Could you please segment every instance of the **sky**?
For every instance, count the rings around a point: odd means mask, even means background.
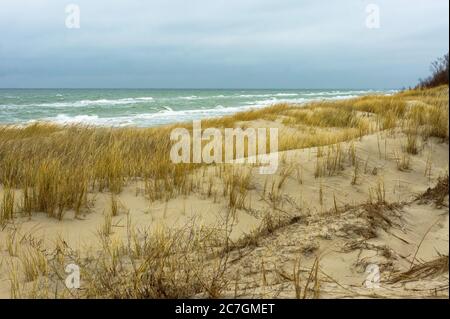
[[[401,88],[415,85],[418,79],[428,76],[430,62],[449,51],[449,0],[191,0],[95,0],[32,0],[0,0],[0,88],[253,88],[365,88],[380,89]],[[80,10],[79,28],[68,28],[66,22],[73,22],[73,11],[65,12],[68,4],[76,4]]]

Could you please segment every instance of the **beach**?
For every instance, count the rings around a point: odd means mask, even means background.
[[[448,240],[449,234],[448,183],[449,153],[448,116],[448,85],[435,88],[398,91],[316,90],[164,92],[133,92],[133,97],[123,96],[124,92],[110,92],[111,96],[85,96],[86,92],[35,91],[39,101],[12,91],[2,93],[2,105],[9,105],[1,115],[0,138],[0,298],[11,298],[371,298],[448,298]],[[234,163],[174,163],[170,160],[171,132],[178,127],[193,133],[192,120],[202,119],[202,128],[278,129],[278,165],[274,174],[259,174],[259,161],[233,159]],[[66,288],[67,265],[76,265],[81,271],[81,286],[76,289]],[[30,104],[41,111],[40,115],[26,113]]]

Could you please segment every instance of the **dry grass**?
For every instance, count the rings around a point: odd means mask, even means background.
[[[30,247],[25,249],[21,251],[21,255],[19,257],[22,267],[26,282],[31,282],[37,280],[39,276],[46,276],[48,272],[48,268],[47,259],[45,255],[39,250],[35,248]]]
[[[422,263],[414,266],[408,271],[395,274],[388,282],[395,283],[399,282],[416,281],[425,278],[435,277],[444,273],[448,273],[449,269],[449,255],[445,256],[441,256],[434,260],[427,262]]]
[[[0,226],[9,220],[13,219],[14,215],[14,205],[15,201],[14,198],[15,196],[13,191],[9,188],[5,188],[4,190],[3,197],[1,201],[0,210]]]
[[[195,190],[195,183],[188,173],[198,166],[193,164],[174,165],[169,158],[171,143],[169,133],[174,126],[147,129],[129,128],[110,129],[80,126],[60,126],[38,123],[26,127],[0,126],[0,184],[21,192],[20,212],[29,216],[35,212],[44,212],[50,217],[63,219],[66,212],[71,210],[76,216],[89,209],[88,193],[99,191],[107,191],[119,194],[128,181],[139,179],[145,181],[145,192],[150,200],[167,200],[180,194],[188,195]],[[263,109],[245,112],[217,119],[204,120],[201,127],[233,127],[252,120],[268,120],[281,119],[286,126],[296,130],[296,134],[280,134],[279,149],[285,150],[328,145],[326,157],[318,159],[316,177],[337,174],[342,168],[342,154],[339,143],[357,138],[380,129],[392,129],[397,125],[402,128],[408,138],[404,150],[411,155],[420,151],[419,137],[426,139],[432,136],[448,140],[448,87],[441,87],[437,89],[408,91],[392,96],[370,96],[340,101],[326,101],[312,102],[300,107],[295,105],[279,104]],[[12,213],[10,202],[3,206],[1,220],[9,219]],[[355,154],[351,159],[355,167]],[[190,123],[182,126],[191,129]],[[12,195],[3,200],[11,201]],[[233,192],[228,192],[233,197]]]
[[[421,202],[427,202],[432,201],[439,207],[443,205],[445,201],[446,196],[450,195],[449,194],[449,178],[448,173],[447,175],[439,178],[437,183],[435,187],[431,188],[428,188],[426,192],[418,197],[416,198]]]
[[[407,171],[411,169],[411,159],[409,154],[404,153],[402,154],[394,154],[397,165],[397,169],[401,171]]]
[[[104,211],[104,219],[97,232],[102,248],[93,255],[83,256],[65,249],[60,242],[55,249],[58,254],[51,257],[36,247],[22,248],[23,238],[13,232],[8,236],[6,246],[11,257],[19,259],[20,273],[16,268],[10,274],[12,298],[27,295],[20,287],[21,274],[28,281],[38,281],[40,277],[47,276],[49,281],[44,291],[51,291],[60,278],[61,265],[70,261],[82,265],[84,288],[70,297],[97,298],[184,298],[197,296],[220,297],[227,284],[225,273],[229,264],[229,253],[234,250],[257,245],[260,238],[272,234],[279,228],[299,221],[303,216],[290,214],[284,210],[283,203],[289,202],[282,190],[291,179],[303,183],[303,169],[285,164],[271,181],[266,179],[261,200],[269,203],[267,211],[262,211],[261,226],[235,242],[230,242],[231,225],[235,221],[237,210],[250,210],[248,196],[253,188],[251,170],[246,166],[216,165],[213,175],[198,176],[200,164],[173,164],[170,160],[170,131],[174,126],[142,129],[134,128],[102,128],[78,126],[59,126],[39,123],[24,127],[6,126],[0,127],[0,183],[2,190],[0,205],[0,224],[5,226],[17,216],[31,216],[36,213],[46,213],[49,217],[63,220],[69,211],[76,217],[90,209],[89,195],[98,192],[110,192],[110,207]],[[399,170],[410,170],[410,158],[419,152],[421,143],[432,136],[448,142],[448,86],[434,89],[407,91],[391,96],[370,96],[335,102],[318,101],[303,106],[283,104],[202,122],[202,128],[244,126],[247,122],[255,120],[277,121],[288,134],[280,134],[279,151],[317,146],[315,178],[338,175],[347,167],[353,167],[352,185],[362,183],[359,154],[353,142],[367,134],[385,130],[402,132],[406,137],[405,152],[397,161]],[[160,229],[156,231],[135,228],[127,214],[127,239],[115,238],[113,221],[120,213],[121,204],[116,197],[130,181],[140,181],[143,186],[143,192],[149,201],[167,201],[172,198],[197,192],[210,197],[224,196],[227,204],[227,219],[221,227],[210,229],[195,226],[195,221],[181,229]],[[371,199],[362,208],[370,226],[366,237],[370,238],[378,227],[387,228],[394,223],[388,214],[396,208],[386,203],[386,190],[383,180],[379,179],[370,189]],[[304,283],[300,282],[299,263],[295,266],[292,280],[298,298],[318,298],[320,294],[319,263],[317,258]],[[448,191],[448,176],[420,198],[442,204]],[[335,215],[343,211],[333,195]],[[321,184],[318,196],[321,204],[324,196]],[[63,289],[55,297],[67,296],[67,291]],[[342,142],[348,142],[349,148],[345,150]],[[191,129],[190,124],[183,124],[187,129]]]
[[[219,298],[225,283],[223,275],[227,265],[227,254],[219,256],[219,251],[215,248],[223,239],[213,230],[186,225],[185,229],[177,230],[162,228],[151,233],[142,230],[136,230],[129,223],[128,240],[122,241],[103,239],[104,245],[102,252],[96,257],[97,261],[93,262],[89,258],[81,261],[85,270],[83,275],[85,288],[78,297],[91,298],[184,298],[203,293],[206,297]]]
[[[240,209],[245,207],[245,201],[248,191],[250,188],[250,177],[251,179],[250,171],[244,167],[243,168],[232,165],[225,165],[220,168],[223,171],[219,173],[222,178],[223,184],[223,196],[228,199],[228,206],[231,208],[235,208]]]
[[[46,124],[36,124],[23,128],[9,126],[0,128],[0,183],[21,190],[23,195],[21,209],[23,213],[30,215],[35,212],[44,212],[50,217],[62,219],[66,211],[73,210],[76,216],[89,208],[87,197],[88,192],[103,191],[119,193],[128,180],[139,178],[156,184],[155,190],[150,197],[161,197],[161,193],[187,192],[186,173],[189,169],[189,165],[174,165],[170,162],[169,155],[170,146],[169,129],[112,129],[68,126],[63,127]]]

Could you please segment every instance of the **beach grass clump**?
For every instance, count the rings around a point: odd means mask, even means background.
[[[3,191],[3,195],[1,199],[0,206],[0,225],[1,225],[14,218],[15,208],[15,196],[14,191],[10,188],[4,188]]]
[[[397,165],[397,169],[400,171],[409,171],[411,168],[411,159],[409,154],[405,153],[404,153],[400,155],[399,154],[395,154],[395,158]]]
[[[449,109],[448,93],[437,103],[430,105],[426,112],[427,116],[427,120],[425,132],[426,137],[437,137],[442,139],[448,141],[449,137]]]
[[[361,98],[357,98],[352,106],[354,110],[367,113],[371,113],[383,116],[386,116],[388,114],[394,114],[394,116],[398,118],[403,116],[407,109],[407,104],[406,100],[396,95],[392,96],[369,95]]]
[[[28,247],[23,249],[19,257],[22,267],[25,282],[32,282],[38,279],[39,276],[46,276],[48,273],[48,266],[47,259],[43,252],[33,247]]]
[[[445,199],[449,194],[449,179],[448,172],[447,174],[438,178],[438,182],[437,183],[434,187],[430,188],[428,188],[426,192],[417,197],[417,200],[419,200],[419,202],[425,202],[433,201],[437,207],[438,206],[439,207],[445,204]]]
[[[411,121],[407,124],[407,128],[404,131],[406,135],[406,143],[404,147],[406,152],[409,154],[415,155],[419,153],[419,130],[417,126],[416,125],[415,126],[413,121]]]
[[[342,102],[312,102],[312,103],[302,108],[292,109],[288,113],[289,116],[294,119],[295,123],[316,127],[338,127],[345,128],[358,127],[360,119],[355,112],[344,105],[341,105]]]
[[[449,134],[448,122],[449,114],[449,110],[448,106],[449,102],[448,97],[448,86],[440,86],[432,89],[419,89],[411,90],[399,93],[398,96],[409,100],[409,110],[405,117],[405,121],[409,121],[413,123],[414,126],[421,128],[421,136],[426,139],[430,137],[436,137],[448,142]]]
[[[165,187],[160,192],[170,191],[175,188],[181,192],[188,192],[186,173],[190,168],[189,164],[182,167],[172,164],[169,157],[171,143],[168,129],[113,129],[76,126],[59,126],[47,124],[34,124],[29,127],[23,128],[8,126],[0,128],[0,183],[20,190],[23,196],[21,205],[24,213],[30,215],[34,212],[43,212],[51,217],[62,219],[66,211],[74,210],[76,215],[89,208],[88,197],[89,192],[103,192],[120,193],[127,182],[134,179],[163,180]]]
[[[389,280],[390,283],[406,282],[411,281],[415,281],[426,278],[433,278],[443,274],[448,273],[449,269],[449,255],[441,255],[436,258],[430,261],[423,262],[410,268],[409,270],[402,272],[395,273]]]
[[[130,235],[127,242],[109,240],[105,240],[104,248],[97,258],[97,262],[89,262],[85,265],[86,270],[83,274],[85,288],[80,293],[82,298],[186,298],[201,294],[207,297],[219,298],[222,290],[225,285],[224,272],[227,266],[227,254],[221,256],[214,248],[217,244],[217,232],[203,228],[189,226],[178,230],[162,228],[150,233],[145,231],[128,231],[129,234],[142,233],[140,240]],[[209,259],[214,257],[220,262],[216,264],[209,264]]]
[[[250,169],[242,168],[237,168],[232,165],[225,165],[221,174],[222,179],[223,183],[223,196],[228,199],[228,207],[232,209],[240,209],[245,208],[245,203],[248,192],[251,186],[251,173]]]

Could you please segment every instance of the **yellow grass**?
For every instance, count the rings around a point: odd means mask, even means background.
[[[80,126],[58,126],[49,124],[37,123],[26,127],[0,126],[0,183],[8,188],[21,190],[22,196],[20,208],[22,213],[30,215],[34,212],[43,212],[51,217],[62,219],[66,211],[73,210],[76,215],[89,208],[87,194],[94,191],[108,191],[119,194],[129,180],[140,179],[146,181],[146,193],[150,200],[168,199],[178,194],[190,194],[195,187],[189,176],[189,171],[197,166],[192,164],[174,165],[169,158],[171,143],[169,136],[172,126],[142,129],[138,128],[104,128]],[[400,126],[407,136],[406,152],[412,154],[419,152],[419,138],[425,139],[431,136],[448,139],[448,87],[441,87],[436,89],[408,91],[391,96],[369,96],[340,101],[330,101],[312,102],[300,107],[296,105],[280,104],[263,109],[239,113],[230,116],[202,121],[202,127],[233,127],[247,121],[280,119],[285,126],[296,131],[292,134],[281,134],[279,141],[279,150],[285,150],[328,145],[357,138],[377,130],[390,129]],[[325,165],[329,175],[338,170],[340,163],[339,153],[328,151],[326,162],[317,165]],[[3,199],[1,220],[9,219],[13,211],[10,197]],[[190,130],[191,124],[182,124]]]
[[[173,164],[169,159],[171,145],[170,132],[176,125],[154,128],[105,128],[81,126],[60,126],[42,123],[25,126],[0,126],[0,184],[3,196],[0,200],[0,225],[6,225],[19,216],[31,216],[40,212],[62,221],[69,211],[76,217],[90,209],[90,195],[99,192],[110,192],[111,198],[97,233],[103,249],[82,260],[77,254],[62,253],[62,245],[58,242],[57,257],[49,259],[38,247],[22,247],[15,233],[8,236],[7,249],[11,257],[18,258],[21,272],[27,282],[35,281],[70,261],[83,264],[84,289],[77,292],[74,297],[155,298],[181,298],[199,295],[213,298],[220,297],[227,283],[224,275],[229,263],[229,254],[233,249],[257,244],[259,237],[273,232],[278,228],[289,224],[293,219],[286,216],[280,203],[284,186],[292,181],[302,183],[302,168],[285,165],[273,181],[266,179],[261,200],[270,202],[270,209],[263,212],[261,227],[248,234],[238,242],[231,243],[229,237],[238,210],[250,210],[248,198],[252,189],[252,177],[249,170],[226,165],[217,165],[205,185],[198,178],[198,170],[203,164]],[[352,167],[351,184],[359,185],[363,161],[352,142],[368,134],[384,130],[403,132],[406,136],[406,143],[402,147],[402,153],[395,154],[398,170],[407,170],[411,167],[410,156],[421,152],[421,145],[432,136],[448,142],[448,86],[434,89],[407,91],[391,96],[369,96],[341,101],[322,101],[299,105],[279,104],[263,109],[245,112],[221,118],[202,121],[202,128],[213,127],[224,128],[251,125],[253,121],[265,121],[265,126],[277,125],[287,134],[280,134],[279,151],[317,147],[313,158],[316,162],[314,176],[318,178],[337,175],[346,167]],[[223,227],[210,229],[191,225],[175,230],[163,228],[151,233],[133,226],[129,216],[120,215],[121,205],[116,196],[131,181],[141,181],[144,195],[151,202],[161,200],[166,201],[179,195],[188,195],[196,192],[210,197],[222,196],[226,201],[228,209]],[[316,259],[305,282],[300,282],[299,264],[294,266],[293,280],[296,297],[320,297],[319,259]],[[383,179],[370,188],[370,204],[383,205],[386,201],[386,191]],[[125,240],[114,238],[115,217],[127,219],[127,236]],[[22,297],[19,274],[16,268],[10,273],[12,297]],[[54,273],[49,279],[48,286],[53,286],[59,279]],[[334,215],[341,211],[333,193]],[[317,195],[320,204],[324,199],[322,187]],[[67,296],[67,291],[63,288],[60,296]],[[191,124],[181,124],[188,129],[192,129]],[[349,140],[348,149],[342,145]],[[367,171],[367,160],[363,171]]]

